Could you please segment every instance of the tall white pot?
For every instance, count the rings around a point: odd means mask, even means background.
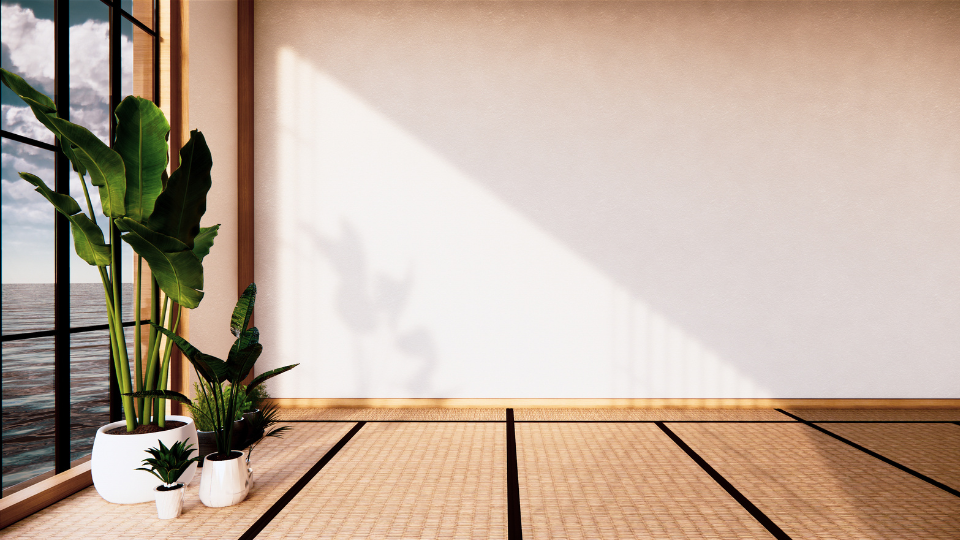
[[[222,461],[215,461],[210,459],[215,453],[206,456],[200,482],[199,498],[203,504],[209,507],[222,507],[234,505],[244,500],[252,486],[252,469],[246,467],[244,456],[243,452],[233,451],[236,456],[231,459]]]
[[[134,470],[143,466],[142,460],[152,457],[145,451],[151,447],[159,447],[159,441],[169,448],[176,442],[186,440],[193,445],[192,457],[197,455],[199,445],[194,420],[184,416],[169,416],[165,419],[186,422],[184,426],[156,433],[129,435],[109,435],[105,431],[118,427],[127,425],[121,420],[101,427],[96,433],[91,460],[91,466],[93,482],[98,493],[109,502],[120,504],[129,504],[155,501],[155,489],[160,480],[148,472]],[[188,485],[195,475],[197,466],[195,462],[179,477],[178,482]]]

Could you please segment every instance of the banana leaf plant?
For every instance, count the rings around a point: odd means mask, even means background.
[[[160,326],[154,325],[159,332],[174,342],[195,368],[198,377],[207,383],[199,385],[205,398],[215,403],[213,416],[218,459],[228,459],[231,455],[231,445],[237,405],[244,400],[235,399],[243,387],[242,382],[251,372],[262,351],[262,346],[259,342],[259,330],[255,327],[248,328],[253,312],[256,294],[256,285],[252,282],[240,296],[231,317],[230,330],[236,339],[229,352],[226,361],[202,352],[181,337]],[[265,372],[257,376],[244,388],[248,398],[254,395],[257,388],[266,381],[299,365],[293,364]],[[135,395],[162,397],[192,406],[191,399],[177,392],[168,390],[152,390],[136,393]],[[225,391],[224,384],[231,383]]]
[[[43,180],[27,172],[18,173],[69,220],[77,256],[99,270],[107,309],[110,344],[128,432],[152,420],[165,428],[165,398],[143,393],[136,401],[130,393],[166,390],[172,344],[168,339],[164,345],[159,329],[176,333],[183,308],[196,309],[203,296],[203,258],[209,253],[220,226],[199,227],[211,181],[212,157],[201,132],[193,131],[181,151],[177,169],[167,176],[169,124],[160,109],[149,100],[132,96],[125,98],[114,111],[118,123],[112,149],[86,128],[58,117],[54,100],[36,90],[16,74],[0,69],[1,82],[19,96],[32,110],[37,119],[54,134],[81,182],[87,213],[72,196],[51,190]],[[141,283],[143,261],[147,261],[151,274],[150,300],[151,326],[145,354],[141,342],[141,287],[137,287],[135,299],[134,374],[131,381],[130,356],[123,330],[119,299],[121,278],[116,271],[118,250],[113,248],[119,240],[127,242],[137,254],[136,283]],[[86,178],[97,188],[103,215],[95,212]],[[105,240],[100,222],[109,228],[109,243]]]

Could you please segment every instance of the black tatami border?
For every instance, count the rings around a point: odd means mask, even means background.
[[[515,423],[591,423],[654,424],[664,433],[778,540],[791,540],[788,535],[668,427],[664,423],[784,424],[804,424],[960,498],[960,491],[950,487],[817,425],[835,423],[860,424],[954,424],[960,426],[960,421],[895,420],[845,420],[809,421],[781,409],[773,409],[791,418],[788,420],[514,420],[514,408],[506,408],[506,420],[315,420],[311,419],[279,420],[284,423],[356,423],[354,427],[290,488],[241,536],[238,540],[253,540],[299,493],[320,471],[360,430],[367,423],[500,423],[506,425],[508,540],[522,540],[522,528]]]
[[[911,475],[955,496],[960,497],[960,491],[950,487],[882,455],[817,425],[812,421],[808,421],[796,415],[790,413],[782,409],[774,409],[812,428],[886,463],[895,467]]]
[[[366,422],[360,421],[306,473],[290,488],[241,536],[238,540],[253,540],[283,509],[320,471],[360,430]]]
[[[657,426],[672,440],[746,510],[769,532],[778,540],[790,540],[789,536],[775,523],[758,508],[678,436],[662,422],[656,422]]]
[[[512,408],[506,408],[507,468],[508,538],[508,540],[522,540],[522,529],[518,466],[515,429],[514,412]]]

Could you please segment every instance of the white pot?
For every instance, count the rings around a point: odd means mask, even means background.
[[[157,510],[159,519],[173,519],[179,517],[182,511],[182,505],[186,487],[182,484],[178,484],[178,489],[170,490],[161,490],[161,486],[154,487],[155,493]]]
[[[205,457],[203,470],[201,475],[199,495],[201,502],[208,507],[220,507],[231,506],[244,500],[253,484],[252,477],[252,469],[246,467],[244,453],[233,450],[234,458],[223,461],[216,461],[209,459],[217,453],[212,453]]]
[[[196,456],[198,451],[198,441],[195,424],[190,417],[168,415],[165,419],[186,422],[184,426],[156,433],[129,435],[108,435],[106,431],[127,424],[121,420],[101,427],[96,434],[91,459],[91,469],[94,486],[101,497],[110,502],[120,504],[130,504],[154,501],[157,478],[148,472],[134,470],[143,466],[142,460],[152,457],[145,451],[152,447],[159,447],[159,440],[168,448],[178,441],[186,440],[194,446],[190,457]],[[195,462],[179,477],[178,482],[188,485],[194,476],[197,466]]]

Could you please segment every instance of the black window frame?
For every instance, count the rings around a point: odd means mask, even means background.
[[[1,343],[44,337],[54,337],[54,475],[71,469],[70,447],[70,335],[86,332],[108,330],[108,324],[78,327],[70,327],[70,260],[72,244],[68,218],[54,211],[54,258],[55,262],[54,303],[54,326],[52,330],[18,333],[0,336]],[[109,79],[110,143],[112,148],[116,133],[116,118],[113,114],[121,100],[121,23],[124,18],[151,37],[153,42],[153,102],[160,105],[160,0],[152,0],[152,28],[121,8],[121,0],[99,0],[109,8]],[[60,117],[69,120],[70,91],[69,66],[70,50],[69,35],[69,0],[54,0],[55,68],[54,83],[57,112]],[[72,172],[69,161],[60,149],[60,143],[50,144],[0,129],[0,137],[53,152],[55,157],[55,172],[54,191],[69,195],[69,185]],[[109,352],[109,385],[110,422],[122,419],[122,406],[114,369],[113,354]],[[110,247],[115,251],[117,264],[112,270],[116,277],[122,276],[121,244],[116,242]],[[136,320],[122,321],[123,328],[136,325]],[[0,481],[2,481],[2,451],[0,451]],[[122,307],[122,298],[116,298],[118,307]],[[32,481],[28,480],[18,485],[29,485]],[[16,491],[17,484],[6,489]],[[114,229],[115,237],[119,238],[119,231]],[[104,346],[110,351],[109,341]]]

